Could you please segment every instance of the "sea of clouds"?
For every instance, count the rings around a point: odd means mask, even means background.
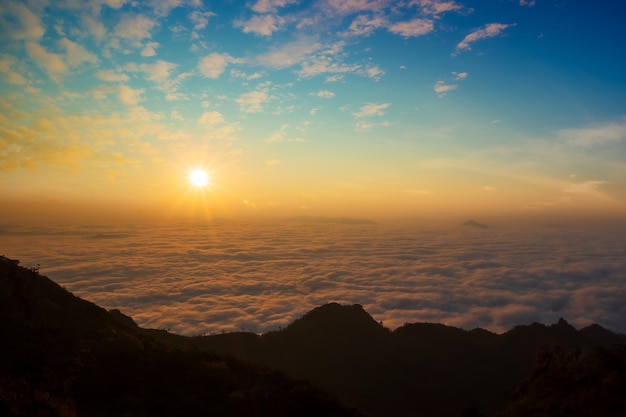
[[[407,322],[438,322],[469,329],[480,327],[499,332],[530,322],[555,323],[562,316],[578,328],[595,322],[615,331],[626,332],[626,229],[622,226],[557,224],[519,227],[505,224],[485,228],[478,224],[431,225],[427,223],[365,223],[342,221],[311,221],[303,220],[258,222],[220,221],[202,224],[82,225],[0,225],[0,252],[26,266],[40,265],[40,272],[79,296],[108,309],[118,308],[144,327],[169,329],[179,334],[192,335],[241,330],[263,332],[282,328],[308,311],[327,302],[360,303],[376,320],[393,329]]]

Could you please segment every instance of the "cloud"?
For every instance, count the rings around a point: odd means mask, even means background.
[[[95,187],[100,174],[105,179],[107,170],[132,167],[137,166],[140,156],[133,146],[145,136],[156,137],[158,132],[162,131],[162,127],[154,120],[149,124],[137,119],[138,114],[132,110],[107,116],[102,116],[95,113],[63,113],[54,108],[48,108],[32,112],[28,124],[19,119],[4,121],[0,134],[0,170],[17,170],[42,171],[38,175],[46,176],[52,172],[56,175],[65,172],[73,176],[82,176],[87,168],[90,173],[89,177]],[[106,94],[118,93],[118,86],[110,86],[112,91]],[[128,105],[132,107],[137,102],[129,99]],[[130,94],[124,95],[124,91],[120,91],[123,98],[129,98]],[[54,190],[64,190],[55,186]]]
[[[228,54],[211,53],[200,60],[198,67],[201,73],[206,77],[216,79],[223,73],[229,64],[241,64],[245,62],[243,59],[233,57]]]
[[[380,80],[381,78],[385,73],[383,70],[378,67],[372,66],[374,67],[369,67],[364,70],[364,74],[365,73],[367,77],[374,79],[376,81]]]
[[[61,55],[49,52],[43,47],[37,43],[33,42],[28,42],[26,45],[26,50],[31,59],[46,71],[51,79],[57,79],[57,76],[67,71],[67,67]]]
[[[216,111],[212,111],[208,112],[204,112],[198,120],[198,124],[203,125],[211,125],[224,123],[224,118],[222,114]]]
[[[82,15],[81,20],[82,26],[93,36],[98,40],[102,40],[105,36],[107,31],[104,25],[101,21],[97,20],[92,17],[87,15]]]
[[[355,131],[361,133],[369,132],[370,130],[376,126],[376,124],[372,122],[362,120],[358,120],[355,124]]]
[[[183,0],[154,0],[150,3],[153,8],[154,12],[157,16],[162,17],[167,16],[170,12],[172,10],[182,5],[183,5]]]
[[[303,63],[300,70],[295,73],[304,78],[308,78],[323,74],[331,73],[332,74],[342,74],[355,73],[363,69],[359,64],[348,64],[341,62],[336,62],[333,57],[325,55],[318,55]]]
[[[559,137],[563,140],[570,144],[585,147],[599,146],[613,144],[623,142],[626,138],[626,123],[610,123],[597,125],[590,127],[574,129],[564,129],[559,132]]]
[[[265,161],[265,164],[269,166],[274,166],[280,164],[280,160],[276,159],[270,159]]]
[[[602,181],[592,180],[593,181],[588,181],[580,183],[570,184],[564,190],[566,193],[600,195],[599,194],[598,190],[602,185],[607,183],[606,181]]]
[[[358,111],[353,113],[354,116],[358,118],[376,116],[381,116],[385,114],[384,110],[388,108],[392,104],[388,103],[368,103],[360,108]]]
[[[447,84],[443,81],[441,80],[436,82],[433,88],[434,91],[441,97],[445,96],[447,93],[458,88],[458,85],[452,84]]]
[[[466,72],[452,72],[452,74],[456,77],[453,79],[458,80],[463,80],[467,78],[468,77],[468,73]]]
[[[368,36],[372,34],[376,29],[387,26],[387,21],[380,17],[371,17],[367,15],[358,15],[352,22],[349,27],[350,32],[354,35],[361,36]]]
[[[153,64],[140,64],[139,69],[145,73],[147,79],[153,82],[161,85],[169,81],[171,77],[171,73],[177,68],[176,64],[166,61],[162,60],[158,60]]]
[[[15,40],[21,40],[32,41],[40,39],[44,35],[45,30],[39,17],[34,13],[23,2],[9,1],[0,2],[0,32],[9,37]]]
[[[625,260],[626,231],[623,224],[563,224],[555,226],[496,224],[490,229],[468,228],[458,225],[383,224],[315,224],[315,239],[306,238],[310,230],[298,224],[275,221],[271,225],[232,221],[224,223],[153,226],[97,226],[5,225],[2,238],[11,244],[8,256],[28,265],[41,264],[41,272],[76,294],[109,309],[118,308],[144,326],[156,328],[165,327],[187,335],[245,329],[264,332],[283,327],[311,309],[329,301],[362,304],[367,312],[393,329],[407,322],[438,322],[470,329],[480,327],[499,332],[534,321],[553,324],[561,316],[577,327],[595,322],[617,331],[625,332]],[[228,235],[228,240],[207,240],[206,235]],[[262,211],[263,205],[247,200],[246,204]],[[90,251],[71,250],[88,247]]]
[[[285,140],[286,136],[286,130],[288,126],[289,125],[285,124],[281,126],[280,130],[274,132],[264,140],[267,143],[281,142]]]
[[[265,74],[259,72],[255,72],[251,74],[248,74],[242,71],[235,69],[231,69],[230,71],[230,75],[235,78],[238,78],[248,80],[248,81],[260,78]]]
[[[270,97],[267,91],[263,90],[257,90],[243,94],[234,101],[239,104],[240,110],[246,113],[255,113],[263,111],[263,104],[270,102]]]
[[[252,10],[259,13],[264,13],[273,12],[280,8],[282,8],[288,5],[298,3],[298,0],[259,0],[252,6]]]
[[[463,6],[459,4],[454,1],[438,0],[412,0],[409,5],[416,5],[420,8],[422,13],[432,15],[437,15],[443,13],[454,11],[459,11],[463,10]]]
[[[390,2],[386,0],[326,0],[328,5],[334,9],[334,10],[345,14],[349,14],[366,11],[379,11],[388,6]]]
[[[526,6],[531,7],[535,6],[536,2],[535,0],[519,0],[519,5],[522,6]]]
[[[60,40],[61,47],[66,50],[67,63],[72,67],[77,66],[84,62],[94,63],[98,63],[98,58],[93,54],[89,52],[81,45],[70,40],[66,38],[64,38]]]
[[[256,57],[258,62],[262,65],[278,69],[290,67],[299,63],[300,63],[308,56],[319,50],[323,46],[311,38],[302,38],[286,43],[279,47],[274,47],[269,51]]]
[[[100,70],[96,73],[96,77],[104,81],[114,82],[118,82],[129,81],[129,76],[119,71],[113,70]]]
[[[8,82],[12,84],[21,85],[27,84],[27,81],[23,74],[22,63],[20,62],[14,57],[10,55],[0,55],[0,73],[3,74],[3,78]]]
[[[143,99],[142,96],[145,92],[145,89],[134,89],[128,86],[124,85],[120,85],[118,88],[118,97],[121,103],[125,105],[130,107],[135,106]]]
[[[309,93],[312,95],[321,98],[331,98],[335,97],[335,93],[331,92],[333,91],[323,90],[318,91],[313,93]]]
[[[495,37],[500,35],[504,30],[508,28],[517,25],[515,24],[511,24],[491,23],[486,25],[482,28],[474,31],[466,36],[456,47],[457,51],[462,50],[470,50],[473,43],[480,40]]]
[[[269,15],[262,15],[260,16],[254,16],[246,21],[239,21],[234,25],[237,27],[242,27],[243,33],[252,33],[263,36],[271,36],[272,33],[280,29],[284,23],[284,19],[279,16]]]
[[[159,47],[159,43],[155,42],[150,42],[145,45],[143,49],[141,50],[140,55],[144,57],[148,57],[155,56],[156,54],[156,48]]]
[[[208,11],[193,10],[189,15],[189,20],[194,24],[194,29],[198,30],[203,29],[207,26],[210,18],[217,15],[215,13]]]
[[[126,40],[137,46],[138,46],[140,41],[151,38],[151,30],[155,27],[156,23],[154,20],[144,15],[124,14],[118,23],[115,27],[113,32],[115,36]]]
[[[388,27],[388,30],[393,33],[400,35],[404,37],[415,37],[423,35],[433,31],[434,29],[433,21],[426,19],[418,19],[420,18],[409,21],[395,23]]]

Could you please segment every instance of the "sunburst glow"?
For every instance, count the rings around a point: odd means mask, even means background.
[[[193,169],[189,174],[189,180],[191,184],[197,187],[205,187],[210,181],[209,175],[206,170],[200,169]]]

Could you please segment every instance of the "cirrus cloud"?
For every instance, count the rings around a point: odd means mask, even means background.
[[[470,50],[472,44],[480,40],[494,37],[498,36],[506,29],[516,25],[514,24],[491,23],[486,25],[482,28],[476,30],[465,36],[463,40],[457,44],[456,49],[457,51],[464,50]]]

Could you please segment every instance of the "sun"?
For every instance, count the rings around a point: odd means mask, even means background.
[[[200,169],[193,169],[189,174],[189,180],[192,185],[198,187],[205,187],[209,183],[210,179],[209,175],[206,170]]]

